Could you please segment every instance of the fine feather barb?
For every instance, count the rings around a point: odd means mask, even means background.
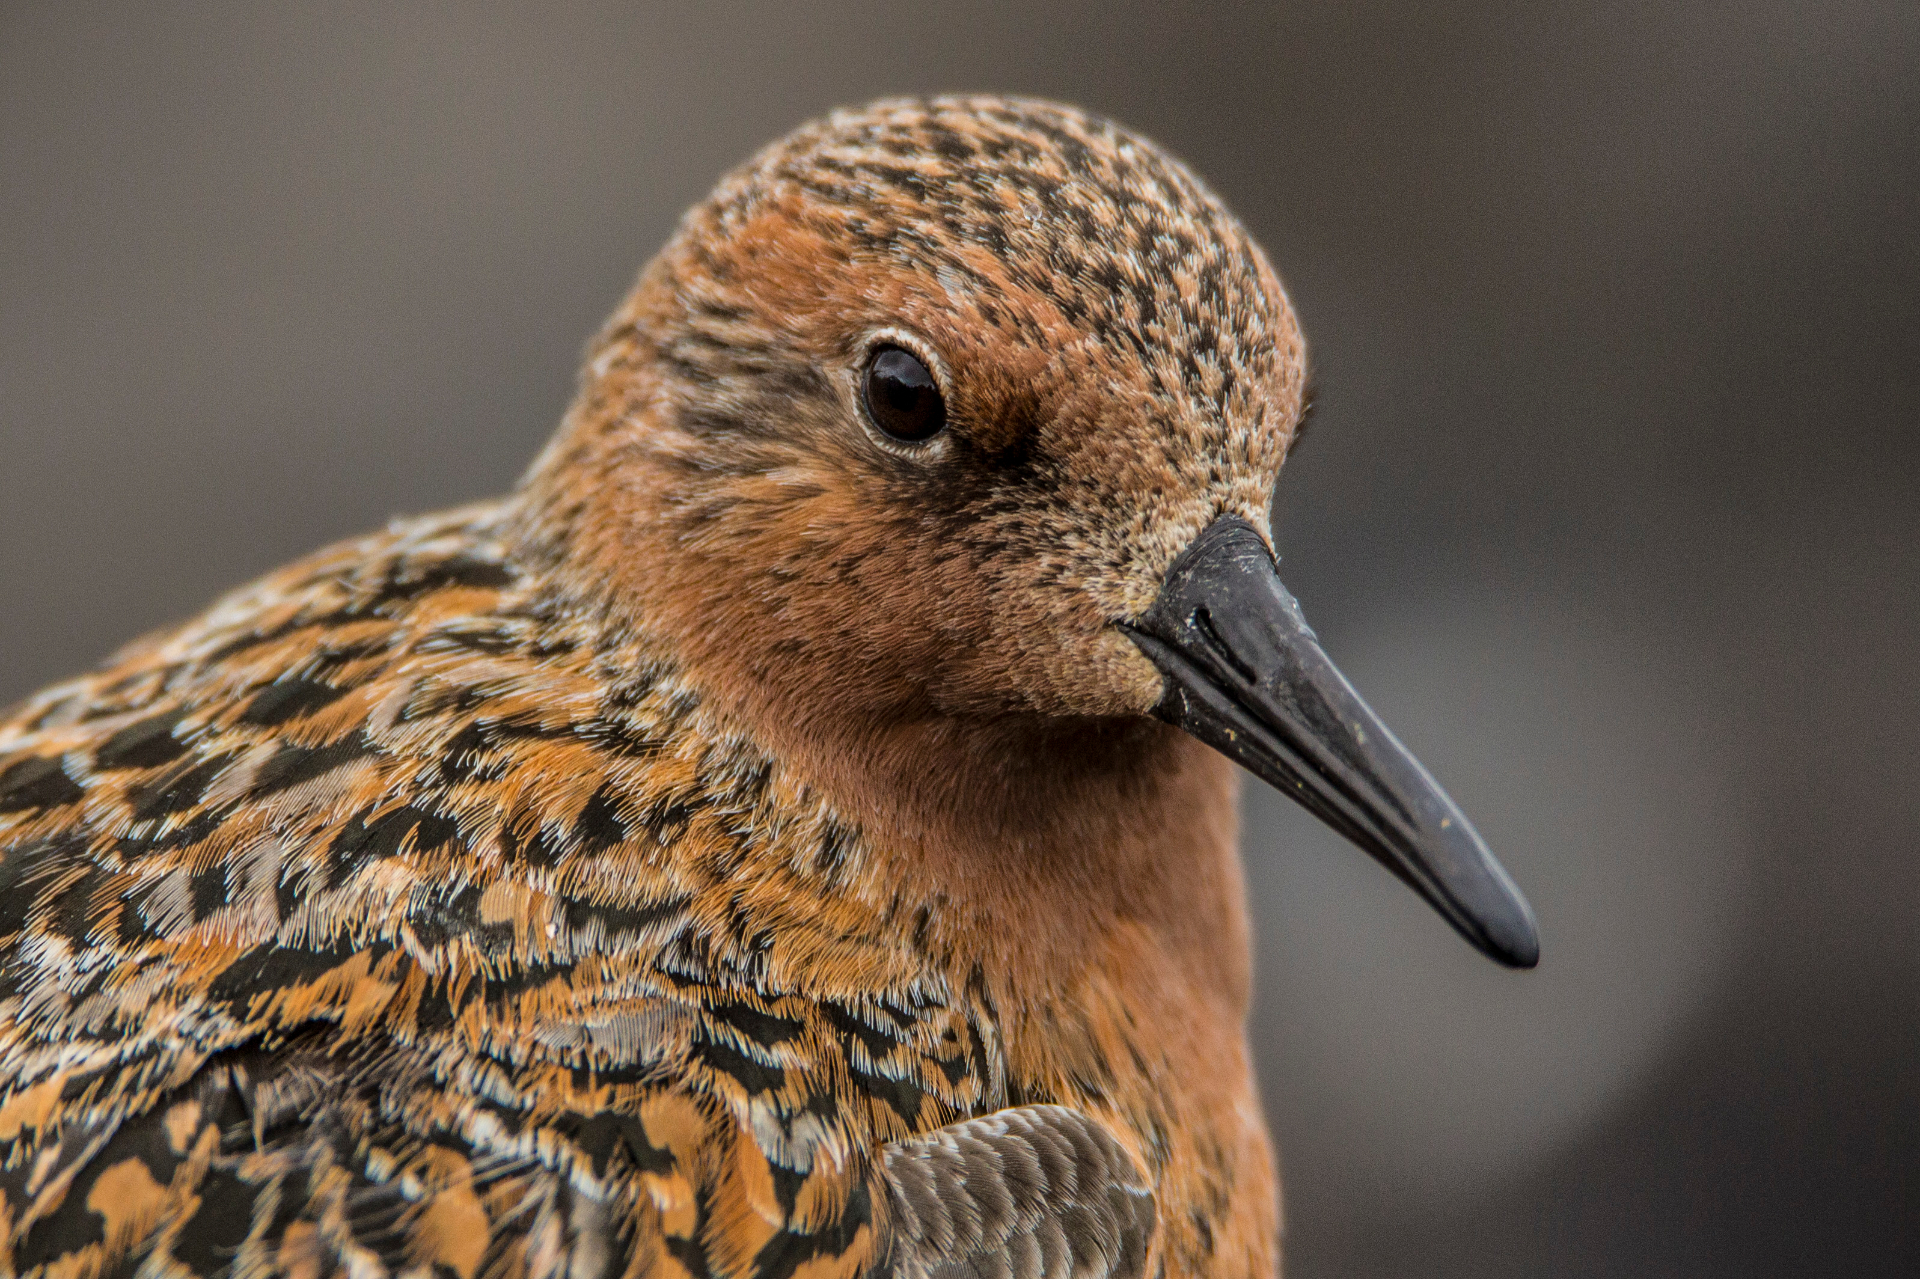
[[[891,1216],[886,1268],[899,1279],[1128,1279],[1142,1274],[1157,1215],[1152,1190],[1135,1160],[1101,1122],[1081,1112],[1053,1104],[1006,1109],[886,1147],[883,1170]]]

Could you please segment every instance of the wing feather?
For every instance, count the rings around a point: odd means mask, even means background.
[[[1006,1109],[885,1147],[883,1174],[890,1212],[890,1231],[884,1271],[900,1279],[1133,1279],[1143,1273],[1157,1215],[1152,1190],[1136,1161],[1098,1119],[1065,1107],[1042,1105]]]

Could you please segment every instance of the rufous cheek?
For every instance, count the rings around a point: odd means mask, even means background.
[[[1050,660],[1045,698],[1055,713],[1098,719],[1125,718],[1150,714],[1162,695],[1162,676],[1127,637],[1114,627],[1106,627],[1060,649]]]
[[[1129,712],[1145,715],[1151,713],[1163,694],[1163,679],[1159,672],[1133,642],[1119,630],[1109,627],[1098,634],[1095,644],[1094,680],[1088,681],[1108,690],[1115,704]]]

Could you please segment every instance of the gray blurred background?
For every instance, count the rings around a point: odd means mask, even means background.
[[[685,207],[755,147],[826,107],[890,92],[993,89],[1058,96],[1114,115],[1164,142],[1209,178],[1268,248],[1304,317],[1323,393],[1314,431],[1284,475],[1275,507],[1286,575],[1336,659],[1477,820],[1538,907],[1546,957],[1534,975],[1495,971],[1375,866],[1263,791],[1248,791],[1246,844],[1262,949],[1255,1038],[1286,1180],[1291,1275],[1913,1275],[1920,1272],[1920,678],[1920,439],[1920,5],[1885,3],[1405,6],[1373,2],[1174,11],[1110,0],[1096,5],[706,5],[698,15],[611,5],[106,6],[8,4],[0,17],[0,703],[86,666],[140,630],[188,614],[221,589],[330,539],[508,486],[558,420],[581,345]]]

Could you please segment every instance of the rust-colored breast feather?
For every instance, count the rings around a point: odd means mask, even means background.
[[[858,1274],[885,1257],[899,1273],[961,1274],[916,1251],[960,1243],[1029,1261],[1004,1274],[1066,1273],[1040,1263],[1082,1255],[1074,1273],[1128,1273],[1141,1267],[1152,1210],[1130,1156],[1076,1112],[1037,1107],[924,1147],[907,1139],[1004,1108],[1010,1100],[993,1008],[979,982],[916,944],[913,911],[862,876],[860,842],[746,744],[715,732],[663,654],[608,645],[538,597],[493,540],[498,509],[481,505],[322,553],[232,596],[186,628],[140,643],[99,674],[47,691],[0,725],[0,1273],[332,1274]],[[960,1165],[970,1168],[978,1212],[947,1194]]]
[[[808,124],[748,163],[691,212],[590,348],[574,407],[515,493],[318,552],[0,716],[0,1276],[655,1276],[690,1279],[1261,1279],[1274,1273],[1279,1203],[1244,1034],[1251,966],[1229,760],[1166,719],[1168,679],[1197,680],[1240,715],[1253,668],[1213,655],[1166,673],[1144,635],[1172,581],[1222,527],[1270,577],[1266,505],[1301,409],[1305,348],[1278,279],[1236,220],[1179,161],[1113,123],[1043,101],[888,100]],[[887,425],[896,390],[933,415],[930,436]]]

